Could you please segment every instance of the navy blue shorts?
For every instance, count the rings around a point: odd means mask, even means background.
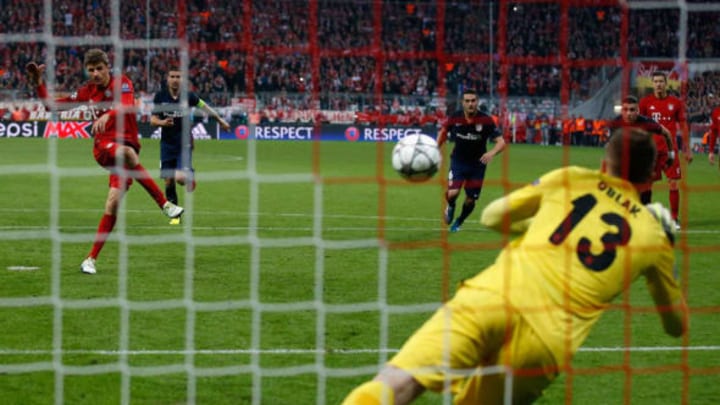
[[[456,190],[464,187],[466,195],[474,199],[478,199],[484,181],[485,173],[487,166],[479,161],[470,163],[451,159],[450,165],[450,169],[448,173],[448,188],[452,190]]]
[[[187,161],[183,161],[183,153],[182,149],[178,150],[172,150],[161,147],[161,178],[175,178],[175,171],[182,170],[194,171],[192,164],[192,150],[191,148],[187,150]]]

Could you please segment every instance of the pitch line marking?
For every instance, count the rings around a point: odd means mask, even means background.
[[[31,271],[38,270],[41,268],[37,266],[32,266],[14,265],[10,265],[12,266],[7,266],[7,270],[12,271]]]
[[[327,349],[323,350],[313,349],[266,349],[262,350],[250,349],[228,349],[206,350],[128,350],[124,351],[114,350],[34,350],[0,349],[0,355],[51,355],[55,354],[76,355],[103,355],[107,356],[124,355],[222,355],[249,355],[254,354],[277,355],[303,355],[326,354],[362,354],[395,353],[400,349],[388,348],[390,349]],[[671,346],[617,347],[580,347],[578,352],[676,352],[685,350],[690,351],[720,351],[720,346],[708,345],[710,346]]]

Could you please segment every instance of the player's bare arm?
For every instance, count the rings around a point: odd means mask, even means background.
[[[666,127],[661,124],[660,126],[662,130],[662,134],[664,138],[667,145],[668,154],[668,158],[666,164],[667,167],[670,167],[676,158],[674,151],[672,137],[671,133]]]
[[[105,113],[107,114],[103,114],[93,122],[91,129],[92,133],[94,134],[98,134],[104,132],[106,129],[107,123],[110,117],[110,113]]]
[[[446,142],[447,138],[447,130],[445,126],[441,127],[438,133],[437,142],[438,147],[440,148]]]
[[[210,106],[202,100],[198,103],[199,108],[200,107],[210,115],[215,118],[223,129],[227,131],[230,130],[230,125]]]
[[[46,67],[43,63],[39,65],[34,62],[29,62],[26,66],[26,71],[28,79],[29,84],[36,87],[43,83],[43,74]]]
[[[174,121],[173,118],[169,117],[163,119],[156,115],[151,115],[150,122],[151,125],[153,126],[170,127],[174,125]]]
[[[494,140],[495,144],[492,149],[481,156],[480,161],[484,164],[489,164],[497,154],[501,153],[505,149],[506,145],[503,137],[501,135]]]
[[[31,87],[39,88],[44,85],[44,73],[46,69],[46,64],[38,64],[34,62],[28,62],[25,67],[27,75],[28,83]],[[70,103],[66,100],[70,95],[63,93],[56,93],[57,101],[66,101],[63,103],[50,104],[47,100],[45,100],[42,94],[37,94],[43,99],[43,103],[47,109],[51,109],[56,111],[61,110],[69,110],[83,104]]]

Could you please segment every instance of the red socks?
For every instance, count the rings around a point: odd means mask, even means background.
[[[99,223],[94,244],[88,257],[95,259],[99,254],[105,243],[109,235],[112,231],[114,227],[117,217],[113,215],[104,214]]]
[[[671,214],[674,220],[678,220],[679,210],[679,190],[670,190],[669,193],[669,198],[670,208]]]
[[[152,177],[142,165],[143,164],[139,164],[132,169],[130,169],[138,173],[134,177],[151,196],[156,202],[161,209],[167,201],[166,197],[164,195]]]

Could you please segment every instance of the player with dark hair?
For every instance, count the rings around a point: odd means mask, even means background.
[[[626,96],[621,103],[621,114],[612,120],[608,126],[610,130],[618,128],[638,128],[646,132],[653,137],[656,144],[657,155],[653,175],[649,182],[641,185],[636,184],[640,193],[640,199],[643,204],[647,204],[651,202],[652,198],[652,183],[662,179],[662,174],[665,169],[672,166],[676,157],[673,148],[673,143],[670,131],[666,128],[650,118],[639,114],[638,98],[631,96]]]
[[[165,193],[168,199],[176,205],[178,200],[175,182],[187,186],[187,191],[191,192],[195,189],[194,169],[192,163],[192,154],[194,147],[193,135],[183,128],[183,120],[184,110],[180,104],[182,79],[181,71],[176,67],[171,67],[167,75],[167,86],[156,94],[153,101],[154,106],[150,124],[161,128],[160,156],[161,164],[161,176],[165,181]],[[217,120],[220,126],[226,131],[230,130],[230,126],[213,108],[191,91],[187,91],[187,106],[201,108]],[[170,224],[179,224],[179,217],[170,220]]]
[[[155,201],[165,215],[171,218],[179,218],[182,214],[184,209],[167,200],[153,179],[140,162],[139,157],[140,147],[133,86],[131,81],[124,75],[114,76],[110,70],[109,58],[105,52],[99,49],[89,49],[84,56],[84,66],[90,80],[70,96],[57,98],[52,102],[48,102],[50,96],[42,76],[45,66],[31,62],[27,65],[28,81],[37,87],[38,96],[51,108],[60,109],[69,109],[77,107],[79,103],[87,104],[95,116],[91,129],[94,136],[93,156],[98,164],[109,171],[109,190],[106,201],[104,213],[100,221],[94,243],[88,257],[81,263],[81,272],[88,274],[96,274],[96,260],[115,224],[120,203],[133,181],[137,180]]]
[[[450,155],[450,166],[448,176],[448,189],[446,193],[447,206],[445,210],[445,221],[450,227],[450,232],[457,232],[474,209],[481,192],[487,166],[497,154],[505,148],[506,144],[492,117],[478,110],[478,96],[475,90],[468,89],[463,92],[462,99],[462,110],[451,115],[442,126],[439,132],[437,141],[439,148],[448,140],[456,143]],[[466,196],[460,215],[453,221],[458,195],[464,186]],[[491,150],[487,151],[487,142],[490,138],[496,143]]]
[[[661,71],[657,71],[652,74],[653,92],[640,100],[639,107],[640,114],[651,118],[667,128],[674,135],[673,142],[673,151],[677,156],[680,145],[687,162],[691,162],[693,158],[690,146],[689,133],[684,102],[677,97],[669,94],[667,90],[668,79],[667,74]],[[678,219],[680,202],[678,182],[682,177],[679,159],[675,159],[671,165],[664,169],[669,185],[669,196],[670,210],[677,224]]]
[[[490,228],[505,233],[521,233],[499,253],[494,264],[462,283],[453,298],[442,306],[403,346],[374,379],[359,386],[349,394],[342,405],[381,404],[408,404],[428,389],[434,391],[448,390],[455,396],[454,404],[481,404],[530,403],[539,397],[564,368],[569,367],[574,355],[609,304],[638,278],[644,277],[667,334],[678,337],[685,333],[687,311],[674,269],[674,223],[668,212],[658,203],[642,206],[633,184],[647,182],[652,173],[656,151],[652,138],[638,128],[622,128],[607,142],[604,162],[605,172],[577,167],[566,167],[549,172],[534,182],[490,203],[483,212],[481,222]]]

